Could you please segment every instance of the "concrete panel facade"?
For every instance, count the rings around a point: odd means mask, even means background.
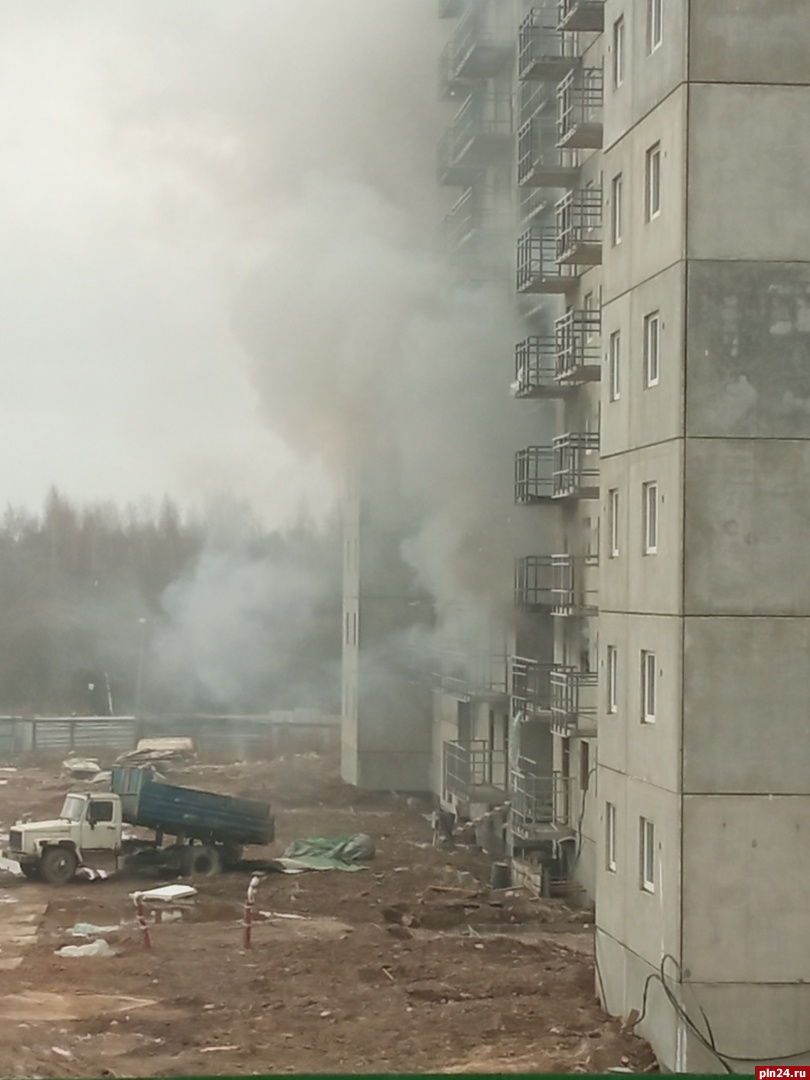
[[[604,155],[603,167],[605,202],[605,252],[603,271],[603,302],[607,302],[683,259],[685,254],[686,176],[685,152],[686,140],[687,94],[684,86],[678,89],[633,128]],[[645,192],[646,162],[647,151],[658,143],[661,149],[660,212],[648,221]],[[611,199],[613,179],[622,174],[622,241],[614,246],[611,234]]]
[[[609,149],[624,134],[673,92],[686,78],[687,0],[665,0],[661,43],[654,51],[650,52],[647,31],[647,0],[605,0],[606,54],[605,59],[606,108],[605,147]],[[614,24],[621,15],[625,21],[625,45],[626,57],[624,82],[618,87],[614,87]]]
[[[810,468],[810,441],[689,439],[686,451],[685,545],[689,554],[685,569],[685,609],[687,614],[804,616],[810,611],[810,575],[808,569],[806,537],[810,535],[810,502],[804,497]]]
[[[810,619],[749,618],[692,618],[686,619],[684,661],[684,743],[683,784],[685,793],[734,793],[787,794],[810,793],[807,763],[810,759],[810,664]]]
[[[675,440],[602,460],[602,520],[601,529],[607,554],[600,561],[600,611],[676,614],[682,610],[682,569],[683,441]],[[644,554],[643,486],[648,483],[658,484],[658,541],[656,554]],[[610,556],[610,493],[618,490],[619,508],[618,556]]]
[[[603,309],[602,324],[603,358],[601,386],[602,397],[600,445],[602,456],[610,456],[627,450],[681,437],[684,429],[684,365],[685,263],[678,263],[607,303]],[[648,386],[645,374],[645,319],[657,313],[659,331],[658,382]],[[617,331],[621,336],[621,359],[618,400],[611,400],[610,340]]]
[[[699,82],[810,84],[810,55],[806,45],[810,38],[810,9],[805,0],[767,0],[767,18],[761,0],[691,0],[690,10],[689,56],[690,78]]]
[[[737,796],[685,796],[683,812],[683,877],[688,889],[684,896],[683,925],[683,965],[685,978],[698,983],[802,983],[810,969],[810,944],[806,898],[810,884],[810,863],[802,857],[810,834],[810,797],[741,795]],[[760,1045],[766,1032],[760,1030]]]
[[[690,263],[688,278],[689,312],[687,334],[687,434],[692,436],[801,439],[810,439],[810,263],[717,262]]]
[[[804,165],[810,155],[810,128],[805,121],[810,107],[810,86],[786,86],[699,84],[690,87],[688,222],[687,251],[691,259],[804,261],[810,248],[810,216],[796,211],[810,202],[810,173]]]

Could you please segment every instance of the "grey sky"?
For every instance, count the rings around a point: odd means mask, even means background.
[[[406,206],[422,162],[410,143],[433,147],[433,132],[415,134],[423,103],[408,101],[407,64],[414,65],[413,84],[422,86],[435,61],[428,38],[419,38],[435,11],[429,0],[74,0],[5,0],[0,6],[0,312],[4,375],[0,400],[0,454],[6,465],[0,499],[38,505],[51,482],[78,499],[173,496],[192,503],[223,490],[249,497],[271,522],[295,509],[305,491],[317,496],[327,488],[316,459],[305,462],[286,450],[269,425],[231,325],[235,296],[272,247],[278,224],[299,202],[301,189],[313,175],[347,176]],[[384,147],[372,112],[397,132]]]

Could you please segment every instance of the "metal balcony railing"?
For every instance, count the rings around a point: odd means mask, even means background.
[[[557,107],[555,86],[536,82],[521,83],[518,92],[518,104],[517,115],[520,128],[534,118],[548,117],[548,121],[554,125],[554,133],[552,141],[556,144],[556,115]]]
[[[564,434],[555,438],[552,443],[554,463],[553,468],[553,497],[557,499],[569,498],[590,499],[599,499],[599,432],[578,432]]]
[[[523,841],[544,840],[558,834],[560,827],[567,828],[570,820],[570,777],[563,777],[561,773],[554,771],[549,772],[529,758],[521,757],[515,769],[510,772],[510,831],[513,837]]]
[[[556,145],[556,125],[550,114],[540,113],[525,123],[517,133],[517,174],[518,184],[524,187],[545,188],[569,188],[576,183],[580,172],[576,151],[561,151]]]
[[[539,187],[523,189],[520,193],[521,197],[520,204],[520,217],[522,226],[527,229],[548,210],[549,203],[546,189]]]
[[[551,609],[553,600],[552,583],[552,561],[550,556],[527,556],[516,559],[514,569],[514,599],[515,607],[523,611],[536,612]]]
[[[559,397],[565,390],[557,380],[557,349],[556,338],[537,336],[531,336],[517,343],[515,350],[515,379],[512,385],[513,394],[517,398]]]
[[[557,259],[557,227],[533,226],[519,237],[517,244],[516,288],[520,294],[558,294],[565,293],[576,284],[578,276],[570,266],[560,264]]]
[[[601,149],[603,141],[603,110],[604,92],[603,71],[602,67],[572,70],[560,83],[557,89],[557,146],[567,149]]]
[[[573,735],[591,736],[596,732],[597,702],[597,673],[585,671],[569,666],[557,666],[550,673],[551,702],[550,707],[552,732],[566,738]]]
[[[464,802],[475,803],[498,803],[503,801],[508,790],[509,775],[505,749],[495,749],[485,740],[473,740],[469,743],[443,742],[443,785],[445,796]]]
[[[446,43],[439,56],[438,65],[438,81],[439,99],[444,100],[466,97],[474,85],[474,81],[460,77],[457,73],[457,66],[453,40]]]
[[[435,690],[464,699],[498,700],[507,697],[508,677],[508,657],[505,653],[459,648],[439,651],[432,656],[430,681]]]
[[[445,217],[445,241],[447,250],[452,253],[457,253],[466,244],[481,233],[485,233],[493,237],[497,234],[506,235],[511,224],[509,216],[488,203],[485,197],[476,188],[468,188]]]
[[[511,657],[511,714],[514,718],[520,712],[528,719],[546,719],[550,718],[551,698],[550,675],[555,665],[524,657]]]
[[[556,350],[556,379],[562,384],[569,386],[577,386],[589,381],[598,381],[601,377],[600,348],[601,322],[601,312],[595,309],[570,310],[555,322]]]
[[[507,158],[513,150],[513,111],[511,98],[507,95],[475,92],[467,98],[457,113],[450,127],[440,141],[438,153],[438,178],[440,183],[461,183],[467,186],[489,166]]]
[[[485,3],[471,3],[462,15],[456,32],[451,41],[455,66],[453,74],[456,78],[490,79],[509,70],[514,58],[514,44],[498,31],[496,24],[498,11],[496,5]]]
[[[568,554],[551,555],[552,573],[552,614],[556,616],[574,616],[583,617],[592,616],[598,613],[598,591],[593,571],[598,565],[598,556],[594,555],[576,556]]]
[[[554,495],[554,479],[553,475],[554,457],[552,446],[532,446],[517,452],[515,456],[515,502],[519,504],[535,504],[550,501]]]
[[[569,32],[588,32],[601,33],[604,29],[604,0],[558,0],[557,7],[557,26],[560,31]]]
[[[557,225],[557,257],[559,264],[575,266],[592,266],[602,263],[602,196],[601,189],[593,187],[568,192],[556,205],[555,210]]]
[[[533,80],[557,83],[574,67],[579,63],[579,58],[572,54],[569,42],[556,26],[549,5],[533,7],[520,26],[518,41],[518,78],[523,81]]]
[[[467,187],[483,176],[485,167],[467,159],[463,155],[459,157],[456,152],[456,144],[453,130],[449,129],[442,137],[439,142],[437,154],[437,176],[439,184],[446,185]]]

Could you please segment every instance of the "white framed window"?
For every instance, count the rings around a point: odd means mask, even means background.
[[[613,80],[614,88],[618,88],[623,84],[625,77],[625,20],[623,15],[615,21],[613,28]]]
[[[613,179],[611,183],[611,239],[614,246],[620,244],[622,240],[622,219],[623,179],[622,174],[618,174]]]
[[[657,658],[655,653],[647,651],[642,651],[641,656],[641,717],[642,723],[655,723],[657,704]]]
[[[618,489],[611,489],[608,494],[608,519],[609,551],[610,557],[617,557],[619,553],[619,493]]]
[[[644,336],[643,344],[644,366],[644,384],[646,388],[652,387],[658,384],[659,380],[660,336],[660,318],[659,311],[648,313],[644,318],[643,328]]]
[[[652,820],[642,817],[639,820],[639,853],[640,875],[640,889],[650,893],[655,893],[655,828]]]
[[[658,487],[656,482],[649,482],[642,485],[642,513],[643,551],[644,555],[656,554],[658,549]]]
[[[645,160],[645,212],[646,220],[651,221],[661,213],[661,143],[657,142],[647,150]]]
[[[616,805],[610,802],[605,802],[605,853],[606,869],[611,872],[615,872],[617,868],[617,826]]]
[[[663,39],[663,0],[647,0],[647,42],[648,54],[652,54],[661,44]]]
[[[615,331],[610,335],[609,342],[609,397],[610,401],[617,401],[620,397],[621,381],[621,336],[620,331]]]
[[[618,651],[615,646],[609,645],[607,649],[606,661],[607,665],[607,710],[609,714],[615,714],[618,710]]]

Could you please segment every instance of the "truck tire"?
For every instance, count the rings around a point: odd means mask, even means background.
[[[57,846],[49,848],[43,853],[40,864],[42,877],[48,884],[61,885],[68,883],[73,877],[78,865],[78,860],[74,852],[68,848]]]
[[[189,845],[184,853],[183,864],[183,874],[187,876],[210,877],[221,872],[221,860],[218,851],[214,848],[206,845],[200,846]]]
[[[22,874],[29,880],[36,881],[41,880],[41,874],[39,866],[31,864],[21,864],[20,867]]]
[[[244,849],[240,844],[222,844],[219,848],[223,870],[228,871],[237,869],[243,858]]]

